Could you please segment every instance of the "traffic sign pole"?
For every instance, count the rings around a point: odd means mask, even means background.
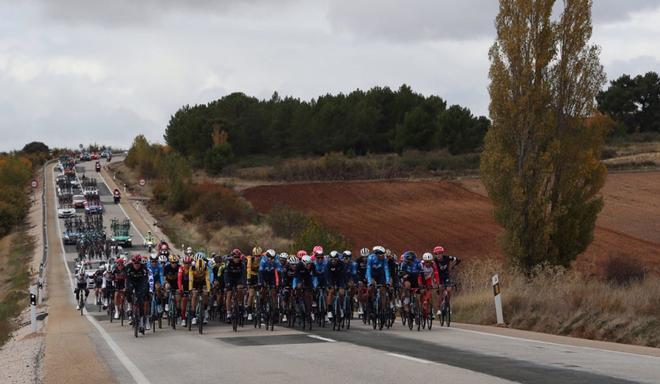
[[[499,276],[497,274],[492,277],[493,292],[494,296],[495,306],[496,312],[497,324],[504,324],[501,296],[499,280]]]

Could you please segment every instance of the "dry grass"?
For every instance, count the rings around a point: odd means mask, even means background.
[[[592,339],[659,347],[660,343],[660,279],[654,276],[622,286],[594,278],[588,278],[578,272],[557,268],[539,269],[532,279],[523,274],[492,262],[484,262],[462,267],[459,273],[461,284],[453,302],[453,312],[457,321],[482,324],[494,324],[495,315],[490,278],[495,271],[500,274],[505,321],[513,328]]]

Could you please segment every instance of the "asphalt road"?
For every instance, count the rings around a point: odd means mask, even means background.
[[[420,382],[503,383],[508,382],[531,383],[660,383],[660,354],[657,349],[626,347],[627,352],[616,351],[617,346],[604,343],[582,341],[575,343],[567,339],[529,333],[502,335],[497,329],[468,327],[441,328],[435,325],[432,331],[409,331],[398,323],[390,330],[374,331],[354,321],[350,331],[335,332],[330,329],[316,329],[309,333],[277,327],[271,332],[247,326],[234,333],[230,326],[214,322],[205,327],[203,335],[178,328],[174,331],[164,328],[135,339],[129,326],[109,322],[106,314],[91,307],[87,317],[94,329],[85,336],[96,346],[95,356],[118,382],[180,383],[185,382],[276,383],[395,383]],[[108,226],[112,217],[124,218],[125,211],[113,203],[110,192],[93,169],[93,162],[83,163],[87,176],[98,177]],[[65,258],[70,269],[76,256],[73,247],[66,247]],[[134,242],[139,245],[142,237],[132,227]],[[70,310],[75,312],[74,301],[70,299]],[[51,244],[58,244],[59,239],[50,239]]]

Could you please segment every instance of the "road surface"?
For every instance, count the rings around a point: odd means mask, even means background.
[[[277,327],[273,332],[255,329],[251,325],[233,332],[230,326],[214,322],[205,327],[203,335],[178,328],[174,331],[164,328],[135,339],[129,326],[110,323],[107,314],[92,308],[83,317],[76,311],[69,278],[76,257],[74,247],[52,247],[49,262],[50,313],[48,322],[44,374],[45,381],[75,383],[79,382],[166,383],[206,382],[247,383],[396,383],[422,382],[455,383],[656,383],[660,383],[660,350],[477,326],[434,327],[432,331],[410,331],[398,322],[392,330],[374,331],[354,321],[350,331],[334,332],[330,329],[316,329],[309,333]],[[135,216],[136,212],[125,199],[121,207],[112,203],[110,191],[93,168],[93,162],[82,163],[88,177],[98,177],[107,226],[112,217],[124,218],[127,212],[138,225],[132,229],[137,250],[141,241],[138,226],[144,230],[144,221]],[[60,244],[61,225],[56,218],[52,166],[47,179],[49,244]]]

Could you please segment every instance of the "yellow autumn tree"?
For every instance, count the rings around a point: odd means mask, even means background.
[[[604,184],[606,169],[600,160],[608,118],[595,115],[594,99],[605,82],[605,75],[599,60],[599,47],[588,44],[591,37],[591,0],[564,0],[561,15],[553,21],[554,0],[501,0],[496,22],[497,38],[489,53],[491,62],[489,91],[491,100],[489,111],[492,125],[486,135],[481,164],[482,179],[495,206],[495,218],[506,228],[501,240],[502,248],[511,262],[528,270],[540,262],[568,266],[591,242],[596,218],[604,203],[598,193]]]

